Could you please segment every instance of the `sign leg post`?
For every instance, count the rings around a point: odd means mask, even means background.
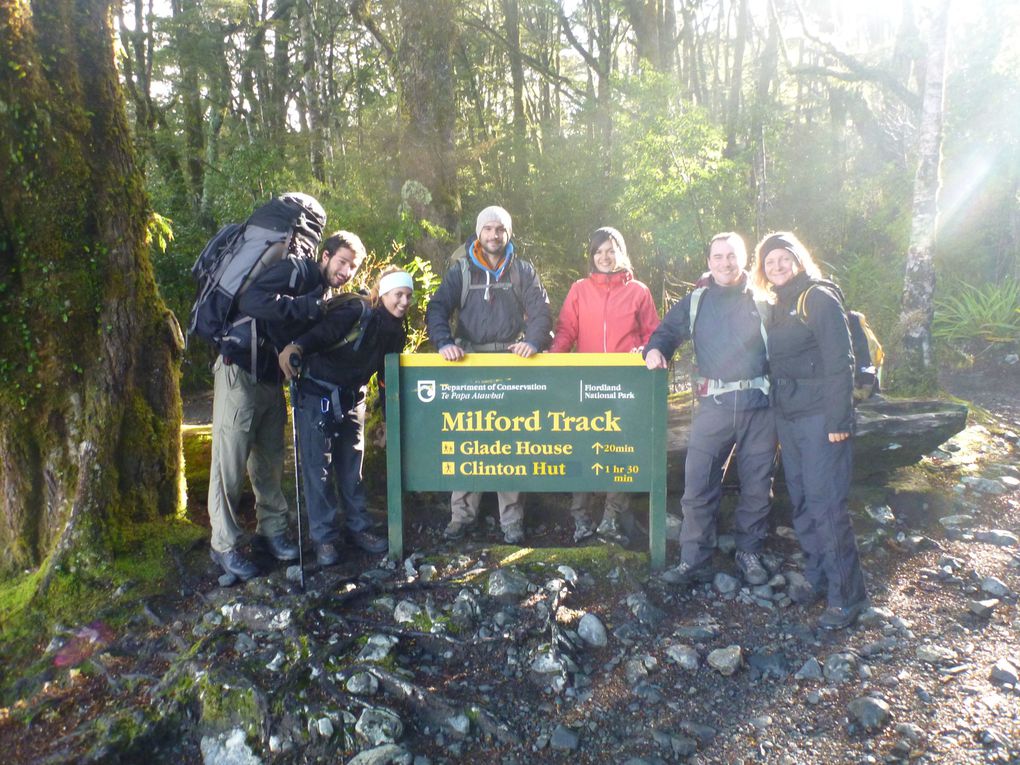
[[[400,373],[399,354],[389,354],[386,358],[386,408],[387,504],[387,513],[389,557],[398,561],[403,558],[403,517],[402,498],[403,494],[401,409],[400,404]]]

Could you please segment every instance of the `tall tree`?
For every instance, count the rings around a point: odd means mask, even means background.
[[[896,365],[900,373],[897,377],[909,376],[912,384],[923,390],[936,388],[937,384],[932,345],[932,325],[934,313],[935,274],[934,261],[943,123],[944,79],[948,26],[949,0],[942,0],[933,10],[929,34],[921,117],[918,139],[919,154],[914,186],[911,233],[906,265],[900,320],[903,331],[902,356]]]
[[[0,482],[0,570],[37,566],[46,559],[42,590],[55,572],[72,569],[84,574],[107,559],[104,553],[130,524],[168,515],[178,510],[181,407],[177,384],[180,329],[157,295],[146,246],[147,203],[141,175],[136,167],[115,62],[107,0],[10,0],[0,4],[0,53],[5,63],[0,72],[0,178],[5,192],[0,196]]]

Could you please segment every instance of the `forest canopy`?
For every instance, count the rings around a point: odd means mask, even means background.
[[[895,333],[908,243],[929,29],[942,3],[914,0],[851,3],[775,0],[467,0],[351,0],[266,0],[260,3],[135,0],[116,8],[121,68],[152,205],[173,238],[154,250],[157,277],[167,301],[181,317],[194,294],[187,271],[204,242],[221,223],[242,219],[271,193],[296,188],[321,198],[334,224],[359,232],[379,259],[421,257],[437,266],[470,229],[478,208],[500,202],[514,215],[514,236],[547,280],[555,307],[584,266],[583,244],[594,227],[613,224],[626,236],[638,275],[660,296],[699,275],[706,240],[718,230],[737,230],[752,244],[769,229],[795,229],[885,338]],[[944,334],[975,318],[977,296],[995,303],[999,335],[1018,333],[1017,294],[998,294],[1018,273],[1020,147],[1017,7],[1006,0],[953,4],[949,25],[937,266],[940,299],[964,297],[963,314]]]

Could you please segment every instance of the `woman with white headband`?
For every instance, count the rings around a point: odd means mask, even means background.
[[[311,537],[320,566],[334,565],[340,558],[337,546],[342,534],[337,515],[342,505],[346,519],[347,537],[353,545],[373,554],[385,552],[388,542],[371,531],[362,479],[366,386],[375,373],[382,387],[386,354],[402,352],[406,342],[405,314],[410,307],[414,284],[410,273],[393,266],[384,269],[368,298],[356,293],[342,293],[326,301],[324,319],[282,350],[279,361],[302,369],[297,385],[297,400],[292,402],[298,426],[302,474]]]

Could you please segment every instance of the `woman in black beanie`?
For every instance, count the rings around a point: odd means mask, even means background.
[[[819,619],[819,627],[837,630],[851,625],[868,603],[858,550],[849,515],[848,498],[852,470],[853,388],[854,360],[846,315],[838,287],[821,279],[820,272],[809,252],[791,232],[768,234],[756,248],[754,275],[757,285],[776,299],[767,328],[767,345],[772,382],[772,397],[786,483],[793,505],[793,524],[805,556],[805,575],[814,590],[791,594],[802,603],[827,595],[828,607]]]

